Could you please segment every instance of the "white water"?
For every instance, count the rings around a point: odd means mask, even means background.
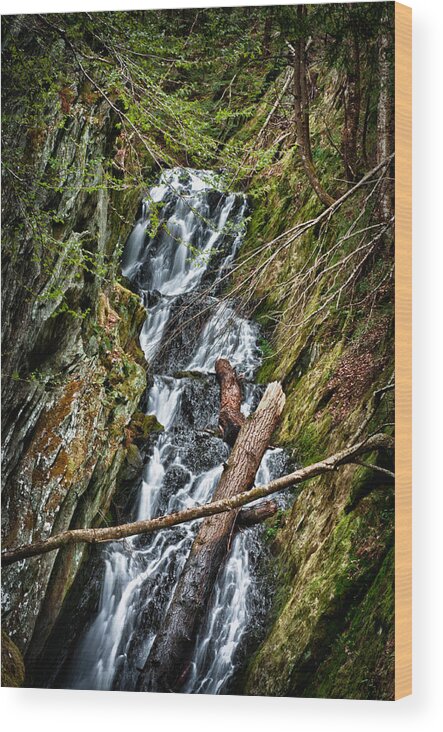
[[[195,353],[188,366],[189,371],[215,372],[215,361],[221,357],[227,358],[234,367],[238,366],[246,378],[251,378],[260,361],[257,345],[258,331],[254,324],[236,315],[233,306],[226,302],[222,302],[218,306],[216,311],[205,327],[201,336]]]
[[[192,386],[193,413],[199,415],[208,411],[216,422],[217,404],[209,404],[205,384],[214,383],[213,371],[216,358],[225,356],[251,379],[259,363],[256,326],[236,314],[232,305],[213,299],[207,320],[186,369],[206,375],[198,386],[188,380],[157,374],[149,391],[146,412],[155,415],[164,428],[152,447],[141,478],[134,506],[134,517],[139,520],[209,502],[221,475],[229,449],[216,437],[203,437],[184,407],[185,395]],[[68,687],[88,689],[135,689],[139,669],[143,667],[184,565],[199,523],[195,521],[146,537],[136,537],[109,545],[102,550],[105,569],[97,614],[79,644],[70,668]],[[148,303],[153,291],[157,302],[150,307],[140,340],[148,361],[158,352],[174,301],[181,295],[197,290],[211,263],[212,255],[221,250],[224,254],[218,271],[225,271],[231,264],[241,240],[240,232],[228,239],[223,229],[227,223],[240,224],[247,206],[243,196],[232,194],[211,199],[215,176],[207,172],[172,170],[163,175],[158,185],[149,191],[148,201],[162,205],[160,226],[155,237],[148,237],[152,217],[148,203],[127,242],[123,258],[123,273],[138,285],[144,302]],[[188,693],[222,693],[236,668],[236,655],[254,609],[253,597],[254,575],[250,560],[251,548],[257,544],[259,529],[250,529],[236,535],[227,563],[219,573],[210,607],[197,639],[190,672],[183,690]],[[273,474],[276,450],[265,453],[256,481],[265,483]],[[253,407],[255,387],[246,384],[244,411],[247,415]]]

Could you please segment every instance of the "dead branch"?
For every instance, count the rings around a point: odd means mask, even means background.
[[[380,466],[375,465],[371,463],[366,463],[363,461],[355,460],[354,463],[359,466],[370,469],[383,475],[383,476],[387,476],[392,479],[395,479],[395,475],[394,472]]]
[[[273,116],[278,108],[288,89],[292,81],[294,73],[294,69],[290,67],[287,71],[286,79],[281,90],[276,99],[274,104],[271,109],[265,121],[259,131],[257,136],[256,143],[261,139],[265,132]]]
[[[245,416],[241,413],[242,395],[242,390],[240,382],[236,372],[227,359],[219,358],[215,364],[215,369],[217,380],[220,386],[220,401],[219,426],[223,436],[224,441],[232,447],[245,420]]]
[[[229,279],[252,261],[271,251],[271,255],[258,265],[234,287],[220,299],[231,299],[241,292],[244,300],[246,290],[256,278],[265,274],[272,262],[280,256],[282,252],[313,227],[327,223],[341,206],[358,190],[369,182],[378,174],[386,169],[395,156],[393,152],[387,159],[378,164],[361,178],[356,184],[339,198],[328,208],[324,210],[316,217],[296,225],[261,246],[253,252],[243,256],[239,255],[236,265],[216,281],[218,286],[225,284]],[[199,316],[193,315],[183,319],[183,315],[197,303],[202,301],[210,295],[213,289],[213,285],[210,286],[197,293],[181,311],[181,321],[176,329],[171,329],[171,335],[163,342],[162,347],[166,348],[179,330],[183,329]],[[207,313],[213,308],[213,304],[204,306],[199,314]],[[174,315],[170,325],[175,324]]]
[[[236,528],[246,528],[260,523],[273,516],[277,513],[279,507],[277,501],[273,500],[269,500],[260,503],[258,505],[242,509],[237,516],[236,524]]]
[[[394,378],[394,374],[393,372],[387,385],[374,391],[372,396],[367,406],[365,418],[347,445],[355,444],[360,438],[366,428],[374,416],[380,404],[387,392],[395,388]]]

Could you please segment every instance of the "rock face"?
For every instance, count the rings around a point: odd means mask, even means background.
[[[95,355],[82,359],[60,384],[51,388],[37,419],[28,422],[25,445],[16,469],[8,478],[4,491],[4,546],[12,546],[38,539],[74,526],[90,526],[101,522],[107,512],[116,484],[116,478],[131,441],[125,441],[125,432],[146,385],[145,370],[121,345],[114,318],[118,312],[109,309],[104,330],[107,335],[106,343]],[[58,554],[46,556],[5,571],[3,581],[6,588],[6,627],[10,627],[17,644],[30,655],[44,640],[58,614],[63,597],[73,580],[83,555],[83,547],[77,547]],[[127,292],[137,317],[144,314],[135,296]]]
[[[335,473],[315,479],[299,488],[272,539],[276,590],[266,637],[252,657],[239,688],[245,694],[307,697],[393,699],[394,686],[394,586],[393,582],[394,482],[391,477],[361,466],[345,466]],[[310,289],[306,287],[300,306],[290,290],[285,301],[275,296],[295,271],[303,271],[311,265],[312,252],[317,243],[317,234],[312,232],[289,247],[266,273],[256,294],[259,304],[256,315],[269,331],[268,356],[258,376],[264,382],[277,379],[282,381],[287,398],[280,429],[274,439],[277,444],[286,448],[298,465],[307,465],[329,456],[351,441],[366,420],[375,390],[385,388],[393,377],[393,286],[378,287],[380,254],[366,266],[357,284],[360,299],[358,307],[332,309],[326,319],[319,305],[320,292],[328,290],[327,273]],[[242,253],[245,258],[288,228],[288,210],[292,210],[291,226],[310,218],[317,205],[308,187],[298,180],[290,157],[282,162],[277,174],[266,179],[266,188],[255,207]],[[394,403],[392,390],[388,391],[366,427],[365,435],[378,430],[392,430]],[[393,454],[366,455],[364,462],[393,470]],[[325,232],[324,252],[336,244],[333,233]],[[275,311],[289,314],[279,327],[273,326]],[[300,322],[292,337],[287,337],[292,322]],[[253,185],[259,187],[262,182],[258,177]]]
[[[100,525],[109,509],[118,474],[131,442],[131,433],[125,431],[146,387],[146,367],[137,339],[145,314],[137,296],[119,285],[112,285],[118,268],[121,250],[130,230],[141,190],[115,186],[108,188],[104,160],[109,158],[118,132],[108,105],[73,80],[69,105],[54,90],[51,111],[38,133],[15,117],[17,103],[14,90],[5,89],[3,102],[8,114],[4,131],[6,148],[14,151],[14,163],[26,190],[28,209],[14,178],[15,171],[8,169],[4,187],[2,287],[3,349],[2,373],[3,423],[3,460],[2,527],[4,548],[34,541],[71,527]],[[29,669],[57,617],[65,595],[75,577],[83,555],[82,546],[11,567],[3,572],[4,628],[25,657]],[[19,99],[24,109],[30,96]]]
[[[276,616],[267,638],[251,664],[246,683],[246,693],[285,696],[360,698],[388,698],[392,696],[393,622],[393,498],[391,486],[371,477],[369,473],[359,476],[369,494],[360,496],[354,507],[348,505],[349,495],[356,483],[350,467],[339,478],[333,476],[326,488],[324,481],[318,481],[300,493],[277,539],[280,552],[278,559],[280,595],[275,610]]]
[[[332,475],[322,476],[302,486],[275,537],[273,545],[277,583],[272,622],[265,640],[252,659],[245,677],[244,692],[248,694],[309,697],[389,699],[393,697],[394,643],[394,553],[394,482],[390,477],[361,466],[345,466]],[[374,390],[388,383],[392,373],[392,340],[389,320],[385,316],[378,322],[368,323],[363,335],[351,340],[343,337],[332,350],[321,334],[311,342],[308,355],[303,331],[283,362],[275,365],[275,375],[286,381],[287,404],[277,440],[291,450],[297,464],[310,464],[334,452],[351,439],[365,419]],[[392,421],[393,408],[392,391],[388,393],[371,422],[370,432]],[[392,454],[371,454],[363,461],[393,470]]]

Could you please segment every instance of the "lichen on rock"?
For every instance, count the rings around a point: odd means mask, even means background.
[[[2,391],[7,418],[3,425],[3,462],[2,527],[4,548],[39,539],[74,526],[99,524],[108,510],[119,470],[126,456],[125,431],[146,387],[146,364],[137,340],[145,312],[138,297],[115,281],[121,250],[131,228],[133,217],[127,218],[127,206],[136,207],[141,193],[136,185],[129,190],[108,187],[102,162],[106,150],[115,138],[115,120],[101,97],[86,100],[82,94],[62,104],[54,104],[45,133],[34,139],[32,157],[23,168],[30,177],[30,216],[49,207],[52,215],[39,221],[40,237],[35,235],[35,227],[19,224],[14,213],[14,197],[5,196],[3,276],[3,320],[4,344]],[[3,572],[5,627],[30,664],[42,646],[80,564],[84,549],[80,548],[38,558],[9,568]],[[56,166],[59,193],[55,195],[52,186],[40,185],[51,165]],[[14,149],[17,156],[27,154],[27,141],[18,133]],[[12,136],[15,122],[11,117],[5,135]],[[97,160],[93,180],[89,178],[92,160]]]

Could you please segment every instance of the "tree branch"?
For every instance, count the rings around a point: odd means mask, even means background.
[[[323,460],[276,479],[266,485],[257,487],[227,499],[223,499],[172,514],[152,519],[138,521],[118,526],[93,529],[75,529],[57,534],[47,539],[13,549],[4,551],[1,556],[1,566],[6,566],[21,560],[53,551],[67,545],[82,543],[92,544],[113,541],[141,534],[145,534],[168,528],[193,520],[237,509],[260,498],[279,492],[322,474],[336,470],[339,466],[353,462],[357,456],[378,449],[394,449],[394,439],[386,434],[378,433]]]
[[[394,472],[371,463],[365,463],[364,461],[354,460],[354,464],[367,468],[379,473],[392,479],[395,479],[395,475]]]

